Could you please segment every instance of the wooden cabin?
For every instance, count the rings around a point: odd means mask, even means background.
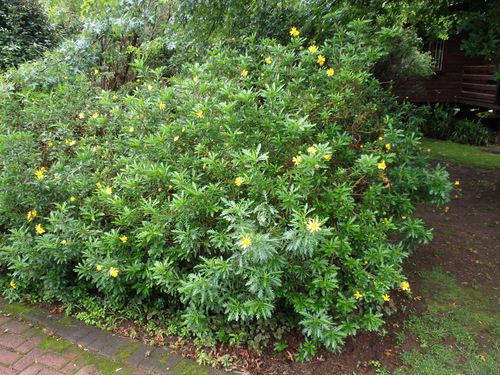
[[[440,40],[429,43],[428,48],[433,58],[434,64],[433,69],[436,74],[428,79],[415,79],[407,81],[394,89],[394,93],[398,95],[401,100],[405,100],[415,103],[436,103],[455,102],[494,111],[494,117],[500,117],[500,100],[499,81],[494,81],[493,74],[498,68],[487,63],[483,57],[467,56],[460,46],[463,35],[450,35],[449,40]]]

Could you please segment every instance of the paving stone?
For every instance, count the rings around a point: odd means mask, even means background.
[[[91,351],[93,352],[97,352],[101,351],[104,347],[110,344],[110,339],[112,336],[108,333],[104,333],[99,336],[93,341],[89,343],[86,347]]]
[[[159,360],[153,370],[155,372],[159,374],[170,375],[171,373],[171,369],[175,367],[179,363],[184,360],[184,357],[174,353],[169,352],[164,349],[158,349],[163,351],[165,355],[163,359]]]
[[[79,371],[74,374],[77,375],[92,375],[96,372],[95,371],[93,368],[86,366],[78,370]]]
[[[35,348],[40,342],[44,340],[44,336],[34,336],[16,348],[17,351],[22,353],[26,353]]]
[[[4,367],[0,367],[0,375],[17,375],[19,372],[15,370],[8,368]]]
[[[126,363],[127,364],[132,366],[139,367],[142,362],[146,359],[148,354],[150,354],[153,348],[143,345],[134,352],[129,358]]]
[[[140,368],[145,370],[147,371],[151,371],[157,366],[159,362],[163,361],[167,361],[168,355],[165,351],[158,348],[154,347],[149,354],[144,359],[140,364]]]
[[[13,319],[10,317],[0,315],[0,326],[9,321]],[[1,330],[1,326],[0,328]]]
[[[17,334],[19,334],[25,330],[29,329],[31,327],[30,326],[23,322],[16,321],[12,320],[12,321],[6,323],[2,325],[2,329]]]
[[[76,342],[83,337],[88,334],[88,331],[85,329],[86,325],[83,321],[75,320],[72,324],[57,332],[58,335],[67,340],[74,342]]]
[[[61,375],[61,372],[56,371],[51,369],[45,369],[47,368],[43,369],[36,375]]]
[[[45,352],[45,351],[39,348],[35,348],[29,352],[23,357],[16,362],[12,367],[17,370],[21,371],[25,369],[31,365],[32,363],[36,363],[36,362]]]
[[[206,366],[201,366],[191,360],[185,359],[178,363],[175,367],[171,369],[171,374],[180,375],[188,374],[205,375],[212,375],[212,369]]]
[[[0,335],[0,345],[4,346],[5,347],[14,349],[21,345],[28,340],[18,334],[14,334],[9,331],[10,332],[5,332]]]
[[[100,350],[99,354],[107,357],[110,358],[124,346],[130,342],[128,339],[119,336],[113,335],[112,334],[108,345],[104,347]]]
[[[84,347],[86,347],[91,343],[96,340],[105,333],[103,331],[95,327],[89,326],[85,326],[82,330],[86,332],[86,335],[76,341],[76,343]]]
[[[39,364],[35,364],[26,368],[26,369],[19,373],[19,375],[35,375],[39,373],[41,371],[45,369],[45,367]]]
[[[63,374],[73,374],[80,370],[80,369],[82,366],[82,364],[74,360],[70,362],[64,367],[60,370]]]
[[[15,352],[2,348],[0,348],[0,362],[1,364],[10,365],[14,364],[21,356],[21,355]]]
[[[69,360],[65,358],[60,355],[53,353],[46,353],[38,359],[38,362],[46,365],[55,369],[59,369],[65,366],[69,361]]]

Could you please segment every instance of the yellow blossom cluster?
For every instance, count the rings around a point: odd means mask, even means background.
[[[35,174],[37,178],[38,179],[42,179],[44,176],[44,172],[46,172],[46,168],[44,167],[42,167],[36,171]]]
[[[240,246],[242,249],[246,249],[247,247],[251,246],[252,243],[251,239],[248,235],[244,235],[240,241],[239,242]]]
[[[30,222],[31,222],[36,215],[37,215],[37,211],[35,210],[31,211],[28,211],[27,217],[27,221]]]

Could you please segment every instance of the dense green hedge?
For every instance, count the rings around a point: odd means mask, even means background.
[[[413,244],[427,241],[432,235],[412,213],[419,202],[444,204],[450,189],[447,173],[441,169],[430,170],[420,153],[417,126],[406,115],[408,108],[393,101],[370,72],[400,34],[397,29],[374,30],[367,21],[355,21],[318,46],[301,38],[299,29],[282,31],[291,39],[286,47],[270,40],[243,39],[237,49],[215,44],[206,59],[184,66],[180,74],[164,83],[154,71],[142,70],[142,77],[117,91],[104,91],[98,86],[103,73],[97,69],[74,75],[64,63],[53,69],[49,87],[36,66],[11,76],[12,89],[0,101],[0,226],[0,271],[4,294],[16,299],[29,294],[34,299],[73,303],[98,297],[114,310],[135,307],[168,315],[174,333],[192,332],[207,342],[217,339],[239,343],[249,327],[258,325],[299,327],[307,338],[298,358],[306,359],[320,343],[332,351],[359,329],[376,330],[383,322],[384,305],[395,289],[409,290],[400,266]]]

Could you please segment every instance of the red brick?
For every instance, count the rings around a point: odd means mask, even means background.
[[[95,373],[95,369],[91,368],[93,367],[86,366],[84,367],[83,367],[74,375],[93,375]]]
[[[63,374],[59,372],[51,369],[43,369],[37,374],[40,375],[60,375]]]
[[[20,355],[20,354],[13,352],[0,348],[0,363],[8,365],[12,365],[14,363],[19,359]]]
[[[13,333],[17,333],[18,334],[25,330],[30,328],[30,326],[26,323],[12,320],[11,322],[8,322],[2,325],[2,330],[7,330]]]
[[[58,355],[51,353],[46,353],[38,359],[38,362],[46,365],[51,367],[55,369],[59,369],[65,366],[69,361],[69,360]]]
[[[35,348],[29,352],[12,366],[15,369],[21,371],[25,369],[33,363],[37,363],[35,362],[46,352],[38,348]]]
[[[1,316],[0,314],[0,325],[1,325],[11,320],[12,320],[12,318],[4,316]]]
[[[10,348],[14,349],[23,344],[27,339],[18,335],[15,335],[8,332],[1,334],[0,337],[0,345]]]
[[[69,363],[66,366],[60,370],[63,374],[73,374],[77,371],[79,370],[82,365],[80,362],[80,364],[74,361],[73,361]]]
[[[18,371],[15,371],[15,370],[3,367],[0,367],[0,375],[17,375],[18,373]]]
[[[35,336],[28,340],[18,347],[17,346],[16,350],[23,353],[26,353],[35,348],[36,348],[39,343],[44,340],[44,337],[40,336]]]
[[[20,375],[35,375],[45,368],[44,366],[37,364],[35,364],[28,367],[23,371],[18,374]]]

